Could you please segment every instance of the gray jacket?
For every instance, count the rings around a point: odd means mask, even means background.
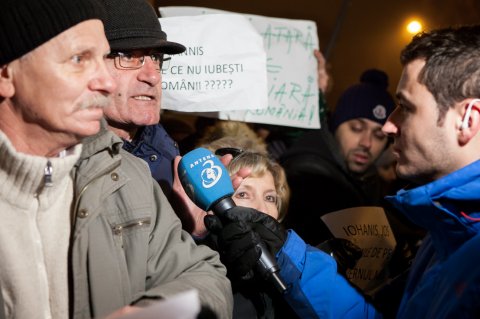
[[[152,179],[148,166],[141,160],[121,149],[121,140],[111,132],[103,130],[95,136],[85,140],[81,158],[75,167],[74,176],[75,180],[74,223],[71,236],[70,257],[70,302],[71,313],[74,318],[87,318],[103,316],[131,303],[169,296],[193,288],[198,290],[202,304],[208,306],[216,312],[218,318],[232,318],[232,297],[230,281],[225,277],[226,269],[220,262],[218,254],[205,246],[196,246],[190,235],[182,230],[181,224],[157,183]]]

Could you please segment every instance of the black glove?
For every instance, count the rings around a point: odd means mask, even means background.
[[[252,277],[252,271],[255,267],[260,257],[261,252],[257,245],[263,240],[268,250],[274,255],[283,245],[286,237],[286,233],[282,226],[274,219],[270,216],[254,209],[237,206],[229,210],[220,217],[213,215],[208,215],[204,218],[204,222],[207,228],[217,236],[217,242],[222,261],[226,265],[230,277],[240,278],[244,279]]]
[[[360,247],[348,240],[340,238],[333,238],[318,245],[316,247],[331,255],[336,259],[338,272],[344,275],[346,274],[346,270],[354,268],[357,262],[362,256],[363,253]]]

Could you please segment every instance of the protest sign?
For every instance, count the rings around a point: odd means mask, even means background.
[[[314,21],[274,18],[247,14],[243,14],[254,27],[262,38],[267,56],[266,66],[267,72],[267,83],[268,107],[252,109],[245,105],[243,110],[227,111],[219,109],[218,117],[222,119],[229,119],[250,122],[308,128],[320,128],[317,76],[317,63],[312,50],[319,48],[316,26]],[[228,12],[214,9],[194,7],[159,7],[162,16],[185,16],[208,15]],[[244,94],[251,94],[246,90]],[[233,33],[230,37],[236,37]]]
[[[356,207],[342,210],[323,215],[321,218],[335,237],[346,239],[359,247],[362,251],[362,256],[358,261],[355,267],[346,271],[347,278],[353,283],[366,292],[373,291],[384,280],[382,270],[389,261],[396,246],[396,241],[391,228],[384,211],[382,207]]]
[[[161,18],[161,25],[168,35],[168,39],[182,44],[188,47],[183,54],[173,56],[167,68],[162,71],[162,108],[187,112],[203,112],[255,108],[264,108],[268,105],[267,90],[266,57],[261,38],[246,18],[240,15],[228,14],[218,14],[205,16]]]

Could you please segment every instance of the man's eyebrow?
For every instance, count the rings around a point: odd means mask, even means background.
[[[405,97],[403,93],[401,92],[396,92],[396,95],[395,96],[397,100],[405,100]]]

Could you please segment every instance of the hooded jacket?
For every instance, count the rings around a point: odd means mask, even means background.
[[[214,310],[219,318],[230,318],[232,313],[232,298],[230,282],[226,277],[226,269],[220,262],[218,254],[205,246],[197,246],[189,234],[183,231],[179,220],[144,162],[123,150],[121,140],[111,132],[103,130],[95,136],[85,140],[82,155],[74,170],[75,179],[74,224],[71,235],[70,255],[71,313],[75,318],[87,318],[104,316],[126,305],[142,300],[163,298],[190,289],[198,289],[201,303]]]
[[[428,236],[424,241],[415,259],[404,294],[397,317],[402,318],[472,318],[480,316],[480,241],[480,160],[426,185],[409,190],[402,190],[396,196],[387,198],[414,223],[428,230]]]
[[[426,185],[409,190],[402,190],[395,196],[387,198],[413,222],[427,229],[429,234],[422,244],[413,264],[398,313],[396,318],[478,318],[480,314],[480,224],[480,160]],[[305,244],[294,232],[290,232],[286,242],[277,255],[282,276],[292,288],[286,296],[292,307],[309,318],[377,318],[381,316],[349,286],[339,276],[336,270],[333,258],[318,250]]]

